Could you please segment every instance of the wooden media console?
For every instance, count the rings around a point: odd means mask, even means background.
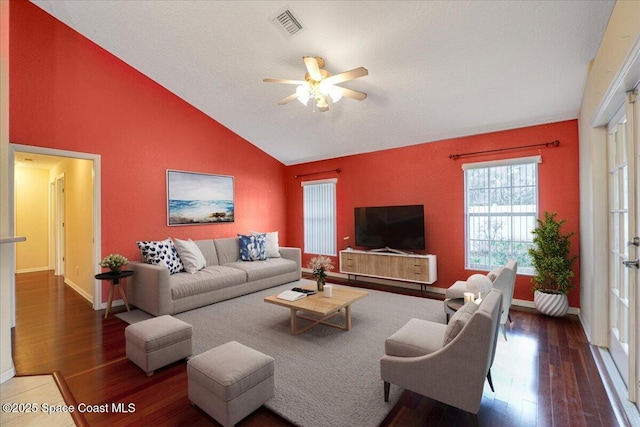
[[[411,282],[421,284],[421,289],[424,284],[433,284],[437,279],[437,261],[435,255],[423,255],[353,250],[344,250],[340,252],[340,272],[348,275],[361,276],[366,276],[378,278]]]

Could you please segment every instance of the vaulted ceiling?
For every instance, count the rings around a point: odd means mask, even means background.
[[[494,131],[577,118],[590,59],[595,57],[615,1],[277,1],[171,1],[33,0],[35,4],[286,165]],[[320,56],[326,61],[325,69],[333,74],[363,66],[370,75],[340,85],[369,94],[363,102],[344,98],[324,112],[316,112],[296,101],[280,106],[276,102],[294,92],[295,86],[262,82],[267,77],[303,80],[305,71],[302,56]],[[271,20],[287,7],[304,28],[287,38]]]

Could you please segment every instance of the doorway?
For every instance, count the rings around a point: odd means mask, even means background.
[[[44,263],[58,274],[65,274],[65,282],[91,303],[94,310],[102,309],[100,282],[93,277],[101,271],[98,265],[101,248],[100,197],[100,156],[92,154],[14,144],[10,144],[10,156],[15,166],[17,158],[44,156],[64,162],[64,166],[53,169],[44,192],[51,203],[45,203],[47,214],[50,218],[47,238],[52,242],[46,248],[47,255]],[[15,325],[15,289],[11,289],[11,310],[12,325]],[[16,186],[15,173],[11,178],[10,186]]]

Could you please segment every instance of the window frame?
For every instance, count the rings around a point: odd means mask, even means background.
[[[303,245],[305,253],[329,256],[337,256],[337,178],[300,182],[303,189]],[[327,215],[327,218],[320,218],[320,220],[330,222],[325,230],[320,230],[328,234],[321,237],[321,241],[312,241],[319,236],[314,236],[312,228],[316,228],[317,232],[318,223],[314,224],[314,227],[310,227],[311,220],[308,210],[312,207],[308,205],[313,202],[306,199],[310,195],[308,191],[317,186],[324,186],[332,200],[323,199],[321,202],[324,206],[312,206],[316,214]]]
[[[496,242],[500,244],[506,244],[508,248],[507,258],[515,258],[518,262],[518,274],[535,275],[535,270],[531,264],[527,251],[515,251],[514,247],[525,245],[525,248],[533,246],[533,236],[530,232],[516,231],[517,224],[512,218],[525,217],[525,227],[530,222],[530,230],[536,227],[539,213],[539,169],[538,164],[542,163],[542,156],[536,156],[513,158],[493,161],[469,163],[461,165],[464,172],[464,216],[465,238],[465,268],[469,270],[489,271],[494,268],[504,266],[501,262],[495,261],[492,250],[496,246]],[[491,178],[492,168],[501,168],[506,166],[519,167],[525,165],[534,165],[534,184],[517,185],[513,180],[513,170],[509,171],[509,185],[500,187],[492,186]],[[472,242],[479,242],[478,236],[470,236],[471,230],[471,217],[482,216],[486,217],[486,231],[488,235],[485,240],[488,252],[485,262],[472,263]],[[482,190],[487,192],[487,201],[484,212],[471,212],[470,203],[470,190]],[[526,189],[526,187],[533,187],[533,205],[513,205],[514,189]],[[495,218],[507,218],[509,239],[495,239],[492,233],[490,225],[496,224]],[[491,203],[490,195],[494,194],[497,190],[508,191],[510,204],[501,206],[508,206],[509,210],[505,212],[496,212],[498,205]],[[486,185],[474,188],[469,188],[470,170],[487,169]],[[533,206],[533,211],[526,209],[513,209],[517,206]],[[525,260],[529,261],[528,266]]]

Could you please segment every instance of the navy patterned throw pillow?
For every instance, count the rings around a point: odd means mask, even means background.
[[[240,256],[242,261],[250,261],[265,260],[267,259],[266,250],[266,234],[260,234],[250,235],[250,236],[238,234],[240,246]]]
[[[169,238],[162,241],[138,241],[136,244],[140,250],[143,258],[147,263],[151,264],[164,266],[168,269],[170,274],[174,274],[184,270],[184,267],[179,257],[173,241]]]

